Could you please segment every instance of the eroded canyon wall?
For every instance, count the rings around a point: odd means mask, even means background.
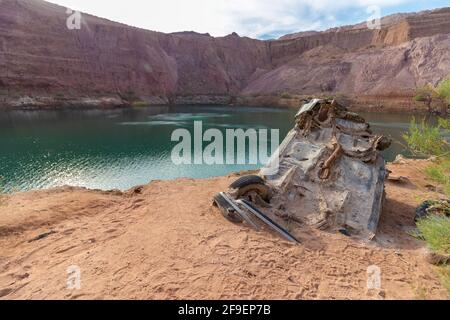
[[[410,99],[416,87],[429,82],[435,84],[450,74],[450,9],[446,8],[414,14],[401,14],[383,18],[381,30],[370,30],[363,24],[332,29],[322,32],[310,32],[288,35],[277,40],[263,41],[240,37],[236,34],[215,38],[208,35],[189,32],[167,34],[139,29],[82,13],[81,30],[69,30],[66,25],[67,9],[39,0],[1,0],[0,5],[0,103],[14,105],[49,105],[68,102],[103,103],[116,103],[139,101],[154,103],[232,103],[239,97],[252,97],[288,95],[336,94],[345,95],[360,101]]]

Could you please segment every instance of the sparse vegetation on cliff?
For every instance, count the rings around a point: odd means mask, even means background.
[[[446,119],[440,118],[437,126],[432,126],[428,124],[423,119],[419,124],[414,118],[411,122],[409,132],[403,136],[410,149],[416,154],[424,156],[435,157],[436,159],[432,165],[428,166],[425,170],[425,174],[432,180],[441,186],[444,194],[448,197],[450,197],[450,144],[444,135],[450,133],[450,119]]]
[[[410,149],[416,154],[427,156],[431,156],[442,157],[447,152],[449,152],[448,145],[443,135],[442,129],[447,130],[445,126],[449,125],[450,121],[441,119],[438,126],[432,126],[426,123],[424,118],[419,124],[414,117],[410,125],[409,132],[403,136]]]
[[[407,142],[411,150],[417,153],[428,156],[434,156],[436,159],[432,165],[426,167],[424,171],[427,177],[439,185],[447,198],[450,198],[450,145],[443,133],[450,133],[450,119],[446,119],[440,118],[437,126],[428,126],[424,120],[419,124],[415,119],[412,120],[409,133],[405,134],[404,138]],[[417,225],[419,232],[421,238],[426,241],[429,248],[434,252],[446,255],[450,254],[450,217],[447,210],[444,207],[442,215],[430,215],[418,221]],[[450,266],[445,265],[439,268],[439,274],[443,284],[450,293]]]
[[[428,84],[422,87],[418,88],[417,87],[415,98],[414,96],[415,101],[425,103],[429,113],[433,112],[432,111],[432,106],[433,98],[435,95],[435,91],[434,87],[430,84]]]
[[[440,106],[440,112],[443,116],[447,114],[448,107],[450,104],[450,76],[439,83],[438,87],[434,87],[431,83],[417,89],[416,92],[415,101],[422,102],[426,105],[429,113],[433,113],[433,102]]]
[[[444,254],[450,254],[450,218],[443,216],[430,216],[429,218],[418,220],[417,225],[421,235],[426,241],[430,249],[436,252]]]
[[[448,79],[443,80],[437,88],[438,94],[441,98],[446,104],[450,104],[450,77],[446,78]]]

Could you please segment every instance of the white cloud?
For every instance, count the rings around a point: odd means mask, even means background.
[[[383,8],[408,2],[412,0],[347,0],[343,1],[335,0],[267,0],[132,0],[122,1],[100,0],[49,0],[53,2],[71,8],[135,26],[162,32],[193,31],[210,34],[216,36],[223,36],[235,31],[241,35],[260,38],[271,34],[275,35],[292,32],[322,29],[349,22],[342,18],[344,12],[351,12],[355,9],[359,9],[364,13],[366,8],[371,5],[377,5]]]

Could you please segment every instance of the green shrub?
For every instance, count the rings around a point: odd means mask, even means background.
[[[425,169],[425,171],[426,175],[431,179],[435,181],[440,183],[444,183],[448,180],[440,166],[430,166]]]
[[[433,112],[432,105],[435,101],[441,104],[442,109],[441,110],[441,114],[446,114],[447,110],[447,105],[450,104],[450,77],[449,77],[440,82],[436,88],[432,84],[428,84],[422,87],[416,89],[416,94],[413,100],[420,102],[424,102],[427,107],[429,112]]]
[[[450,147],[443,134],[443,131],[449,131],[450,125],[450,119],[446,119],[440,118],[438,126],[430,126],[423,120],[419,125],[414,118],[410,125],[409,132],[403,136],[409,147],[414,153],[426,156],[436,156],[438,157],[435,163],[427,167],[424,172],[430,179],[437,183],[442,187],[443,193],[450,197]]]
[[[450,104],[450,77],[445,79],[444,79],[438,86],[436,90],[438,94],[438,95],[442,100],[448,104]]]
[[[446,255],[450,254],[450,218],[447,211],[444,211],[442,215],[433,214],[417,222],[418,231],[416,237],[426,241],[429,248],[433,251],[437,253]],[[450,266],[444,265],[437,269],[441,282],[450,295]]]
[[[418,88],[416,91],[416,95],[414,96],[414,100],[418,102],[425,102],[432,97],[431,90],[430,92],[427,88],[423,87],[424,88]]]
[[[433,181],[438,183],[442,188],[442,193],[446,195],[446,197],[450,197],[450,179],[444,174],[448,174],[448,170],[447,172],[442,171],[439,167],[435,166],[430,166],[425,169],[425,173],[429,179],[430,178]]]
[[[433,98],[435,98],[439,95],[433,85],[429,84],[425,85],[416,89],[416,94],[414,98],[414,100],[420,102],[425,102],[429,108],[430,107],[433,100]]]
[[[443,192],[446,196],[450,198],[450,160],[445,157],[437,161],[436,164],[431,165],[425,168],[425,175],[432,180],[442,186]]]
[[[439,274],[442,283],[450,295],[450,266],[444,266],[440,268],[439,269]]]
[[[450,149],[449,144],[442,132],[450,133],[450,119],[446,119],[440,118],[437,126],[432,127],[426,124],[423,119],[420,125],[413,119],[408,133],[403,136],[412,151],[425,155],[438,157],[435,163],[425,168],[425,174],[432,180],[442,186],[445,195],[450,199]],[[426,218],[419,220],[417,223],[418,230],[416,235],[427,242],[428,247],[437,253],[450,254],[450,219],[447,206],[440,210],[441,214],[437,212],[433,212]],[[443,285],[450,294],[450,266],[443,266],[438,268],[439,276]]]
[[[443,129],[449,131],[450,131],[450,118],[445,119],[443,118],[439,118],[439,126]]]
[[[429,217],[419,220],[417,223],[418,231],[419,229],[421,235],[427,243],[430,249],[438,253],[446,254],[450,254],[450,217],[430,215]]]
[[[402,135],[409,147],[414,153],[423,155],[432,156],[440,156],[444,154],[447,150],[448,146],[442,133],[440,125],[436,126],[431,126],[426,123],[424,118],[420,124],[413,118],[410,124],[409,133]]]

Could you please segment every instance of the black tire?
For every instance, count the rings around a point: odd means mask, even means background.
[[[223,216],[228,220],[234,223],[242,223],[243,219],[239,216],[231,205],[219,194],[217,194],[214,198],[214,205],[216,205],[219,209]]]
[[[265,182],[260,176],[254,175],[245,175],[247,176],[243,176],[238,179],[233,183],[230,186],[230,188],[235,189],[239,189],[249,185],[257,184],[261,184],[263,185],[266,183]]]
[[[263,200],[268,202],[270,199],[270,188],[266,185],[264,180],[260,177],[255,175],[248,175],[240,178],[230,185],[230,188],[237,190],[236,197],[243,197],[247,194],[251,192],[256,192]]]

